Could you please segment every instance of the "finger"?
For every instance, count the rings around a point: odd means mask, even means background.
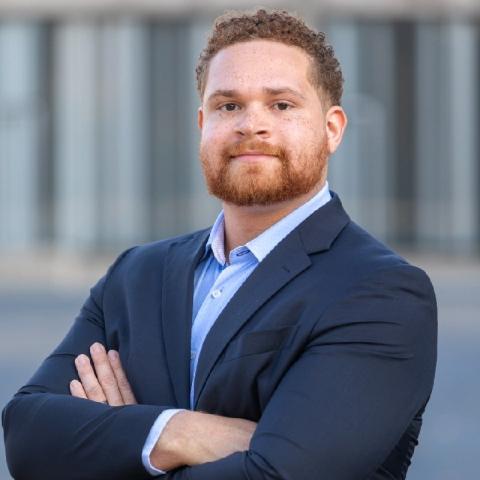
[[[99,402],[106,402],[106,397],[104,392],[98,381],[94,371],[91,365],[89,357],[81,353],[75,360],[75,363],[80,380],[88,399]]]
[[[106,351],[103,345],[97,342],[90,347],[90,351],[93,361],[97,377],[100,384],[106,397],[108,404],[112,406],[120,406],[125,404],[122,397],[115,375],[108,359]]]
[[[120,358],[118,352],[114,350],[110,350],[108,353],[108,357],[120,390],[120,392],[125,403],[126,404],[136,404],[137,402],[126,375],[121,364]]]
[[[88,398],[82,385],[78,380],[72,380],[69,385],[70,389],[71,395],[75,397],[86,399]]]

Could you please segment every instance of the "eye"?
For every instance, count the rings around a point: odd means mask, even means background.
[[[226,103],[219,107],[220,110],[224,111],[231,112],[237,109],[238,105],[237,105],[234,103]]]
[[[294,107],[290,104],[285,102],[277,102],[275,105],[276,108],[281,111],[284,111],[288,110]]]

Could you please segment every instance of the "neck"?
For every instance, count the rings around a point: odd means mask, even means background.
[[[225,237],[225,258],[229,258],[230,251],[239,246],[245,244],[256,237],[283,218],[315,196],[323,187],[326,182],[323,182],[307,193],[294,199],[265,206],[261,205],[243,206],[239,206],[229,203],[223,202]]]

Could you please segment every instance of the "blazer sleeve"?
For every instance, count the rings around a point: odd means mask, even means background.
[[[72,327],[62,342],[42,364],[30,380],[5,407],[2,413],[7,463],[13,477],[18,480],[132,479],[151,479],[142,463],[142,449],[150,429],[158,416],[168,406],[134,405],[115,407],[70,396],[69,381],[78,377],[73,360],[78,354],[87,352],[90,345],[97,341],[105,344],[105,334],[102,307],[103,290],[111,272],[122,258],[126,251],[110,269],[108,273],[92,289]]]
[[[301,478],[328,480],[355,480],[367,478],[385,461],[418,411],[425,406],[432,390],[436,360],[437,326],[435,297],[430,281],[424,272],[407,264],[377,272],[363,281],[321,315],[311,333],[308,344],[297,360],[285,374],[262,414],[248,451],[236,453],[218,461],[176,470],[167,475],[167,479],[212,480],[254,480],[267,479],[297,480]]]

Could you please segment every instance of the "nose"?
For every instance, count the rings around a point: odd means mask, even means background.
[[[236,132],[242,136],[255,136],[268,137],[271,131],[271,127],[267,113],[263,111],[261,107],[252,107],[245,108],[238,118],[238,122],[236,125]]]

